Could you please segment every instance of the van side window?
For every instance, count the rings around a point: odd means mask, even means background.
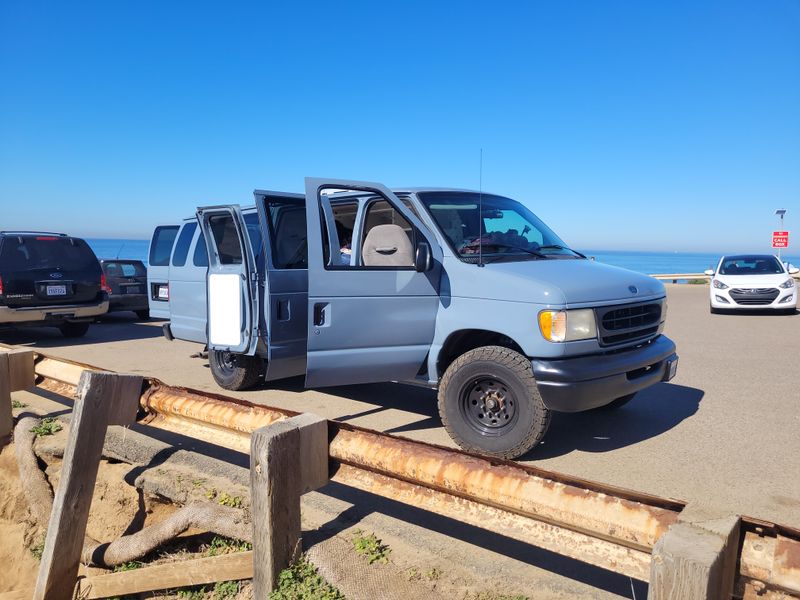
[[[204,235],[201,231],[197,240],[193,257],[193,265],[199,267],[208,267],[208,254]]]
[[[220,264],[227,265],[237,265],[243,263],[243,255],[236,227],[233,218],[231,214],[211,215],[208,220],[208,224],[214,239],[215,246],[218,254]]]
[[[244,214],[243,218],[246,226],[251,247],[253,251],[253,255],[256,259],[260,256],[262,245],[262,239],[258,214],[253,212]]]
[[[179,226],[160,226],[155,229],[152,240],[150,249],[149,262],[150,266],[167,266],[169,265],[173,244],[177,235]]]
[[[387,200],[378,200],[370,203],[367,209],[362,232],[361,247],[361,266],[368,267],[414,267],[414,230],[410,223]]]
[[[188,222],[184,225],[178,236],[172,256],[172,266],[180,267],[185,265],[192,239],[197,228],[197,223]]]
[[[380,196],[363,194],[358,198],[339,194],[349,191],[336,189],[327,194],[321,192],[320,197],[323,218],[322,227],[323,256],[325,269],[367,269],[371,268],[396,269],[414,269],[415,230],[405,217],[386,199]],[[368,198],[366,208],[359,212],[359,206],[364,203],[364,197]],[[332,215],[336,231],[327,221]],[[355,231],[358,239],[353,239]]]
[[[359,207],[357,199],[348,201],[332,202],[329,207],[335,223],[336,235],[333,239],[334,247],[339,248],[338,253],[334,252],[333,258],[330,257],[330,243],[327,230],[324,224],[322,228],[323,234],[323,256],[326,267],[350,267],[352,262],[352,239]]]
[[[272,250],[272,262],[275,269],[308,269],[308,257],[306,215],[306,210],[303,203],[279,198],[267,198],[267,204]]]

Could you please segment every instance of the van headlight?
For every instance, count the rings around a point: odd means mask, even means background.
[[[794,281],[794,280],[790,278],[778,286],[781,288],[784,289],[790,289],[795,286]]]
[[[713,279],[712,282],[713,287],[717,289],[728,289],[729,286],[720,281],[716,279]]]
[[[545,310],[540,312],[538,318],[540,330],[544,338],[551,342],[558,342],[573,341],[596,338],[597,334],[595,315],[593,309],[579,309],[577,310]]]

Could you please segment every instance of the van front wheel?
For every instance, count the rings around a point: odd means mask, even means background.
[[[438,397],[439,412],[445,428],[456,443],[465,450],[511,459],[521,456],[536,446],[543,437],[549,425],[550,413],[543,402],[534,378],[530,361],[515,351],[500,346],[486,346],[469,351],[454,361],[445,372],[440,383]]]
[[[209,363],[213,377],[217,384],[227,390],[244,390],[252,387],[258,383],[262,373],[262,359],[254,356],[242,355],[224,351],[210,350],[209,355]]]

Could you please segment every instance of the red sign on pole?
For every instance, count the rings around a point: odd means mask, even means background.
[[[788,248],[789,242],[789,231],[774,231],[772,239],[772,248]]]

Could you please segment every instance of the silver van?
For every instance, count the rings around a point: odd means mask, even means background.
[[[199,208],[188,250],[204,235],[209,260],[204,285],[200,282],[191,296],[192,334],[180,324],[190,309],[177,307],[178,266],[167,269],[170,322],[166,335],[197,341],[203,328],[213,374],[220,386],[236,389],[303,374],[308,387],[391,381],[415,383],[438,389],[439,411],[448,433],[465,449],[510,458],[518,457],[534,447],[546,432],[552,411],[571,412],[624,405],[639,391],[676,375],[675,344],[662,334],[667,309],[664,285],[648,276],[593,262],[570,248],[523,204],[502,196],[466,190],[421,188],[389,189],[378,183],[308,178],[304,195],[256,190],[254,210],[232,205]],[[171,260],[183,254],[176,241]],[[184,222],[177,241],[192,221]]]

